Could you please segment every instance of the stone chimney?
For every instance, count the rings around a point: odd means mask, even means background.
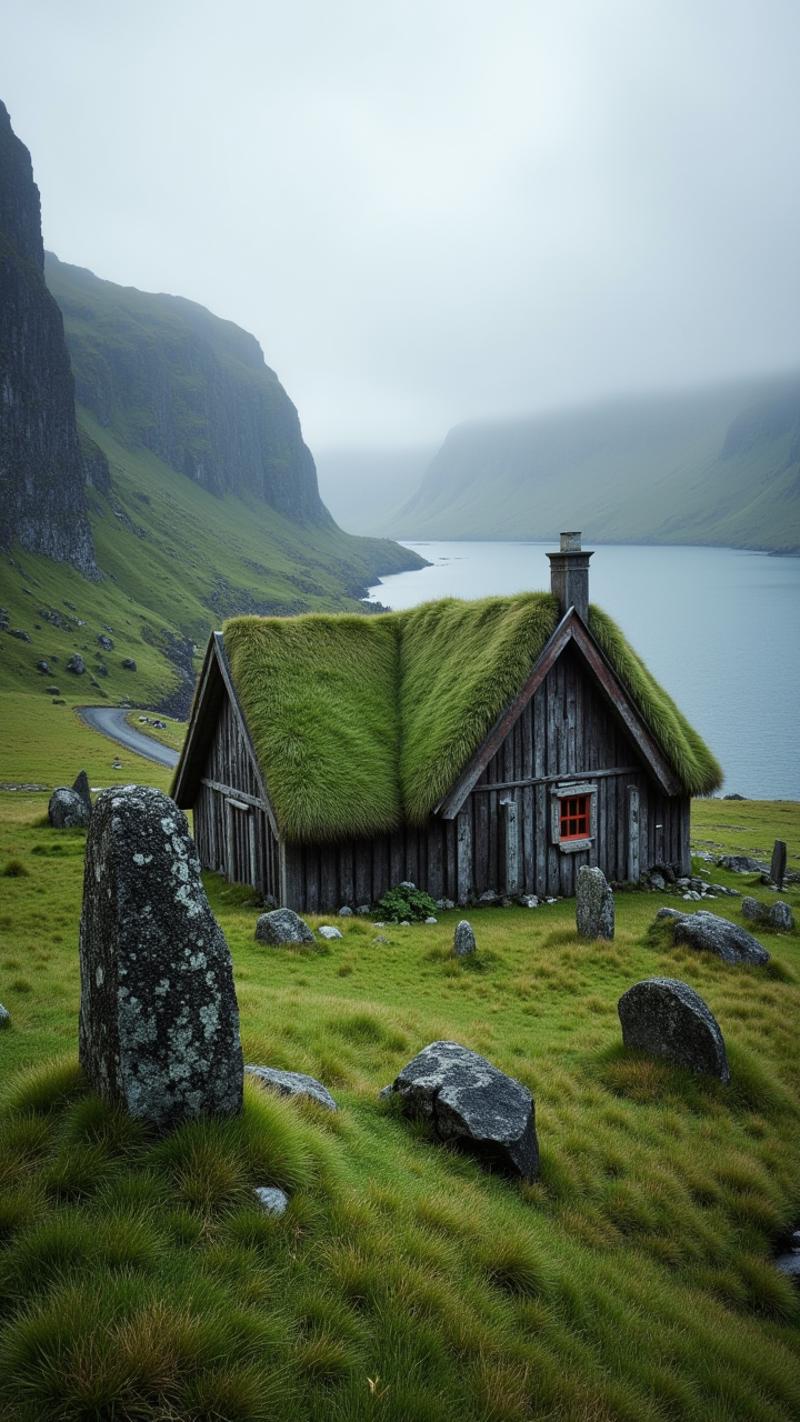
[[[558,600],[561,617],[573,606],[584,622],[588,621],[589,590],[589,562],[593,552],[582,550],[580,531],[569,531],[560,533],[560,550],[547,555],[551,564],[551,591]]]

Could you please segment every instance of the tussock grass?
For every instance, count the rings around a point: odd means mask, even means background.
[[[234,680],[283,833],[291,840],[320,840],[390,831],[402,823],[422,823],[451,787],[500,714],[526,680],[558,622],[558,604],[550,593],[530,593],[466,602],[450,598],[366,620],[349,615],[310,614],[291,618],[237,617],[224,623],[225,644]],[[710,752],[607,615],[592,607],[590,627],[688,794],[709,793],[720,784],[723,774]]]
[[[797,1218],[800,1073],[796,1047],[800,934],[774,942],[778,974],[736,967],[646,935],[662,895],[619,894],[615,943],[598,947],[577,943],[571,902],[535,910],[483,910],[475,919],[483,970],[452,973],[449,950],[458,910],[431,926],[386,929],[379,945],[369,924],[341,920],[344,937],[326,954],[264,954],[252,940],[256,909],[247,894],[209,876],[209,895],[233,951],[247,1060],[308,1071],[331,1087],[342,1109],[335,1115],[272,1095],[250,1080],[240,1121],[197,1123],[160,1140],[89,1093],[75,1062],[81,864],[77,855],[33,855],[57,834],[35,827],[40,801],[0,798],[0,856],[20,858],[33,872],[10,887],[19,898],[0,973],[28,975],[33,989],[14,1001],[14,1030],[4,1036],[0,1100],[0,1413],[5,1421],[226,1422],[368,1422],[482,1422],[486,1419],[659,1422],[788,1422],[800,1412],[798,1298],[770,1264],[773,1245]],[[376,1097],[421,1045],[452,1037],[482,1052],[534,1090],[541,1152],[541,1178],[522,1187],[441,1146]],[[656,973],[685,979],[705,997],[725,1033],[733,1080],[728,1090],[622,1050],[615,1003],[632,981]],[[279,1184],[291,1197],[285,1216],[268,1217],[254,1204],[254,1185]],[[715,910],[738,920],[737,900],[717,900]],[[44,942],[51,957],[32,966]]]

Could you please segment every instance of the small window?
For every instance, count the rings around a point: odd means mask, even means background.
[[[591,834],[591,796],[586,794],[561,798],[559,802],[560,809],[559,822],[559,838],[560,842],[589,839]]]

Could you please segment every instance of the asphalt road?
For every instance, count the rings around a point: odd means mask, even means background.
[[[79,715],[86,724],[110,738],[128,750],[136,753],[158,764],[172,768],[176,765],[179,757],[177,752],[147,735],[141,730],[131,727],[126,720],[127,711],[123,709],[99,706],[75,707]]]

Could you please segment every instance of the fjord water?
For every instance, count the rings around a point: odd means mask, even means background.
[[[797,748],[800,701],[800,559],[725,548],[621,545],[598,545],[590,567],[590,597],[619,623],[632,645],[714,751],[726,774],[722,793],[738,793],[750,798],[800,799],[800,753]],[[389,576],[370,590],[370,599],[397,610],[445,596],[471,598],[550,587],[547,552],[554,542],[406,542],[430,562],[429,568]]]

